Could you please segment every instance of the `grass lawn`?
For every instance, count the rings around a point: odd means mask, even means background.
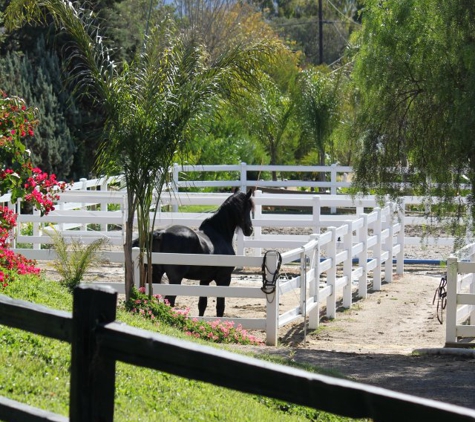
[[[119,362],[117,366],[115,412],[115,421],[273,421],[350,421],[351,419],[343,418],[271,399],[245,394],[224,388],[151,370],[124,364]],[[35,335],[0,325],[0,395],[37,407],[68,416],[70,348],[69,344]],[[26,276],[19,281],[10,284],[2,293],[11,297],[38,303],[56,309],[72,311],[72,295],[57,283],[32,276]],[[153,322],[127,312],[119,305],[117,319],[130,325],[185,339],[184,334],[162,323]]]

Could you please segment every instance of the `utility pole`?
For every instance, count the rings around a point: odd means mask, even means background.
[[[323,64],[323,11],[322,0],[319,0],[319,8],[318,12],[319,22],[319,64]]]

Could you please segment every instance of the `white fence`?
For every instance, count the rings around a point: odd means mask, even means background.
[[[343,307],[351,308],[353,291],[356,284],[359,297],[366,297],[369,279],[372,275],[373,290],[381,289],[382,274],[387,282],[392,281],[393,265],[393,258],[396,257],[396,271],[402,272],[402,245],[397,242],[401,226],[396,217],[392,205],[388,205],[381,209],[377,208],[370,214],[364,214],[351,221],[342,222],[339,227],[329,227],[325,233],[311,235],[310,240],[296,248],[282,253],[282,265],[300,262],[300,274],[290,279],[279,279],[274,292],[270,294],[264,293],[260,285],[245,287],[224,287],[157,284],[153,286],[154,293],[163,295],[247,298],[261,299],[266,307],[266,318],[243,319],[232,319],[246,328],[265,330],[267,344],[276,345],[279,328],[297,320],[303,321],[311,329],[318,328],[321,306],[325,305],[327,318],[336,318],[337,302],[342,296]],[[187,255],[186,264],[261,268],[263,258],[259,256]],[[153,253],[152,263],[183,265],[183,255],[177,254]],[[298,295],[300,299],[297,306],[283,313],[279,312],[280,297],[290,292],[293,296]],[[281,245],[276,239],[273,244],[278,249]],[[276,262],[268,262],[272,269],[276,267]],[[262,246],[258,240],[253,240],[255,246]],[[229,318],[218,318],[223,322]],[[205,320],[216,320],[209,317]],[[248,241],[244,240],[245,247]]]
[[[360,296],[365,297],[370,276],[375,289],[380,289],[383,273],[386,281],[391,281],[393,262],[395,257],[397,272],[403,273],[403,247],[404,243],[403,216],[392,203],[380,209],[372,199],[356,201],[349,197],[319,196],[294,196],[256,193],[255,199],[256,205],[254,223],[256,234],[251,238],[246,238],[239,232],[236,239],[238,256],[187,256],[187,264],[198,258],[200,265],[217,265],[259,268],[259,274],[262,263],[261,249],[278,249],[282,251],[283,265],[300,261],[300,275],[290,280],[280,280],[273,298],[268,298],[258,285],[247,287],[184,286],[154,285],[154,292],[164,295],[246,297],[260,299],[266,303],[266,317],[261,319],[242,319],[237,320],[244,328],[265,330],[268,344],[276,344],[278,328],[297,319],[309,319],[309,328],[315,328],[318,324],[321,305],[325,305],[328,317],[336,317],[336,302],[343,296],[343,306],[351,306],[352,289],[356,286]],[[54,259],[54,250],[41,249],[41,245],[52,243],[47,233],[50,225],[54,225],[64,236],[79,237],[86,242],[105,235],[116,245],[122,245],[125,209],[124,193],[115,191],[81,191],[77,192],[65,192],[61,197],[57,210],[46,216],[20,214],[19,222],[37,225],[32,234],[18,234],[16,251],[30,258],[42,260]],[[161,227],[171,224],[183,224],[196,227],[210,214],[160,212],[157,219]],[[214,206],[221,204],[228,195],[219,194],[209,195],[187,194],[180,196],[181,204],[206,204]],[[263,207],[288,207],[296,204],[312,208],[311,214],[264,214]],[[299,305],[285,313],[279,314],[279,296],[290,292],[300,296]],[[263,234],[263,227],[294,227],[307,228],[310,233],[291,235]],[[332,206],[353,208],[353,213],[344,216],[324,215],[321,210]],[[181,263],[184,257],[167,254],[154,254],[153,263]],[[112,262],[123,262],[123,253],[119,251],[105,254]],[[123,280],[118,280],[112,287],[123,293]],[[22,243],[31,243],[34,249],[17,248]],[[357,215],[357,211],[361,211],[372,208],[370,213]],[[252,250],[254,256],[245,256],[243,252]],[[178,201],[179,197],[171,197],[170,201]],[[120,230],[113,230],[113,226],[120,226]]]
[[[184,188],[221,188],[238,187],[242,190],[265,188],[301,188],[317,190],[324,189],[330,194],[337,194],[340,189],[350,187],[349,175],[352,171],[352,167],[333,164],[329,166],[300,166],[278,165],[249,165],[244,162],[237,165],[182,165],[174,164],[170,186],[170,190],[177,191]],[[230,174],[234,176],[233,180],[199,180],[193,179],[193,174],[202,172],[224,173],[228,179]],[[272,172],[278,174],[280,180],[270,180]],[[325,181],[317,181],[319,173],[325,173]]]
[[[475,244],[470,244],[457,253],[458,257],[452,255],[447,261],[447,295],[446,318],[446,346],[473,346],[473,342],[471,343],[466,341],[475,339]]]
[[[174,211],[178,211],[180,205],[207,204],[218,206],[225,196],[224,194],[202,194],[178,192],[183,188],[227,188],[238,187],[242,189],[253,188],[280,188],[289,195],[285,201],[286,205],[312,208],[314,221],[310,226],[318,228],[319,224],[325,226],[333,218],[337,225],[342,216],[334,216],[338,207],[348,207],[350,202],[354,212],[358,215],[373,208],[377,202],[376,197],[369,196],[352,200],[341,192],[350,185],[352,167],[334,165],[328,166],[261,166],[242,163],[237,165],[180,166],[176,164],[170,169],[171,181],[167,190],[161,193],[161,206],[169,204]],[[19,216],[19,223],[32,223],[33,238],[29,233],[28,238],[19,237],[16,243],[26,243],[33,240],[34,249],[39,249],[41,243],[51,243],[47,236],[39,237],[47,231],[46,224],[58,224],[61,231],[67,229],[76,231],[71,236],[91,237],[105,231],[113,244],[122,244],[122,235],[116,229],[121,227],[125,221],[126,193],[121,187],[122,178],[118,176],[113,178],[82,179],[71,186],[70,190],[62,194],[56,211],[46,218],[38,216],[24,215]],[[398,204],[404,216],[404,226],[423,226],[431,223],[422,212],[406,212],[416,206],[419,210],[428,206],[422,197],[411,196],[402,198]],[[200,172],[224,173],[229,177],[234,171],[237,175],[236,180],[217,181],[213,180],[194,180],[192,175]],[[260,177],[258,181],[248,179],[250,172],[262,176],[275,171],[280,175],[287,174],[295,177],[277,181],[265,180]],[[453,246],[455,239],[445,236],[437,238],[428,236],[423,240],[426,245]],[[272,194],[264,193],[265,199],[260,200],[262,206],[271,207],[282,199],[273,199]],[[312,192],[297,193],[299,188],[325,189],[329,194],[316,195]],[[405,245],[420,245],[422,240],[420,236],[406,236]],[[193,219],[201,219],[199,215],[188,214],[177,218],[183,218],[183,224],[193,225]],[[171,214],[161,213],[162,225],[175,221],[176,217]],[[19,212],[20,206],[9,204],[10,195],[0,196],[0,202],[8,205]],[[327,181],[321,182],[306,179],[315,179],[317,174],[322,172],[327,175]],[[322,212],[322,208],[330,206],[330,214]],[[319,196],[321,204],[319,209],[318,200],[314,196]],[[91,230],[97,233],[91,234]]]
[[[239,321],[244,327],[266,329],[268,344],[275,344],[277,332],[280,327],[298,318],[308,318],[310,328],[317,327],[320,307],[325,306],[328,317],[336,317],[336,302],[341,296],[345,307],[351,306],[351,291],[357,287],[359,296],[364,297],[370,277],[374,289],[379,289],[383,275],[386,281],[391,281],[394,259],[397,273],[403,274],[404,244],[418,244],[421,238],[407,237],[404,233],[405,225],[426,223],[424,217],[405,215],[406,204],[422,204],[422,198],[407,197],[399,204],[387,204],[380,209],[375,197],[353,198],[346,195],[272,194],[257,191],[255,197],[254,236],[247,239],[239,232],[236,239],[238,257],[218,257],[221,264],[234,259],[232,266],[261,267],[263,249],[278,249],[282,251],[283,264],[300,261],[300,275],[292,280],[280,280],[275,301],[267,301],[266,319]],[[120,189],[120,178],[83,180],[73,185],[73,190],[63,193],[55,211],[43,217],[38,214],[20,214],[18,232],[13,245],[15,250],[30,258],[41,260],[55,259],[54,250],[43,249],[53,242],[47,232],[54,226],[63,235],[78,238],[87,243],[99,237],[107,237],[115,247],[123,245],[126,210],[126,192]],[[169,212],[161,210],[189,205],[209,205],[216,209],[229,194],[207,194],[172,192],[162,192],[157,224],[161,227],[176,223],[196,227],[209,215],[205,213]],[[264,300],[268,299],[258,286],[240,289],[196,286],[173,286],[161,285],[155,287],[157,293],[168,294],[205,296],[252,297]],[[297,291],[300,298],[298,307],[281,314],[268,303],[279,303],[278,296]],[[123,251],[105,253],[110,262],[123,262]],[[284,234],[271,232],[284,227],[307,231],[299,234]],[[269,209],[278,207],[291,208],[293,212],[284,214],[266,213]],[[438,245],[451,244],[452,239],[436,239]],[[154,263],[164,259],[171,260],[171,256],[154,256]],[[123,292],[123,280],[113,286]],[[348,215],[334,214],[334,210],[344,210]],[[211,259],[210,265],[217,265],[212,256],[200,259]],[[302,213],[294,210],[308,208],[310,212]],[[460,335],[460,331],[451,334],[453,339]],[[19,230],[29,226],[28,234]],[[0,202],[9,201],[5,195]],[[201,171],[212,171],[204,166]],[[21,208],[10,204],[16,211]],[[27,244],[32,249],[24,249]]]

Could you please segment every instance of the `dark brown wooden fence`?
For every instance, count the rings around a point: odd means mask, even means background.
[[[134,328],[115,321],[117,293],[111,289],[88,286],[81,286],[74,291],[73,313],[61,312],[26,302],[0,296],[0,324],[6,325],[72,343],[71,372],[70,410],[69,418],[31,407],[0,396],[0,419],[8,422],[69,421],[74,422],[113,421],[115,377],[115,361],[121,361],[138,366],[146,367],[197,380],[249,393],[272,397],[345,416],[357,418],[371,418],[376,421],[475,421],[475,411],[470,409],[416,397],[349,381],[316,374],[243,356],[201,345]]]

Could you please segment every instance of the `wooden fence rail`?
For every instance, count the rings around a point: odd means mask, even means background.
[[[6,325],[72,343],[69,418],[29,406],[4,397],[0,397],[0,419],[7,422],[38,422],[42,421],[77,422],[113,421],[114,411],[115,371],[116,361],[153,369],[248,393],[271,397],[318,409],[343,416],[358,418],[370,418],[376,421],[420,421],[425,420],[454,422],[475,421],[474,410],[327,376],[315,374],[301,370],[259,360],[120,324],[115,321],[117,293],[110,288],[81,286],[75,289],[72,315],[33,304],[0,296],[0,323]]]

